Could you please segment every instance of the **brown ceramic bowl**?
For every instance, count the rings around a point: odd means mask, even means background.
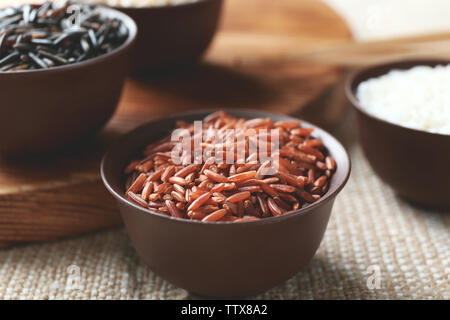
[[[133,244],[142,260],[156,273],[174,284],[198,295],[217,298],[246,297],[260,293],[290,278],[313,257],[324,235],[335,198],[344,186],[350,174],[350,160],[344,148],[336,139],[326,132],[308,123],[303,122],[305,126],[315,127],[314,135],[322,139],[337,163],[337,170],[331,181],[330,188],[324,197],[315,203],[293,213],[254,221],[234,223],[221,222],[207,223],[169,217],[158,213],[151,213],[147,210],[135,205],[124,197],[124,181],[123,170],[129,160],[146,145],[167,135],[174,126],[176,120],[194,121],[200,120],[213,111],[209,110],[176,115],[158,120],[147,124],[122,137],[106,154],[101,165],[101,173],[104,184],[116,199],[126,228]],[[261,112],[260,111],[228,111],[231,115],[245,118],[270,117],[276,120],[298,120],[290,117]]]
[[[48,151],[82,139],[95,133],[109,120],[116,108],[121,92],[124,80],[129,68],[129,53],[136,38],[137,28],[133,20],[121,12],[108,8],[101,8],[104,14],[121,19],[129,30],[129,36],[124,44],[109,53],[83,62],[41,70],[37,70],[10,72],[0,72],[0,93],[1,97],[0,120],[0,155],[5,156],[14,156],[37,152]]]
[[[437,134],[408,128],[390,122],[386,119],[381,119],[366,112],[360,105],[356,95],[356,90],[359,84],[365,80],[383,75],[393,69],[408,69],[417,65],[425,65],[434,66],[442,64],[449,64],[450,60],[416,60],[412,61],[397,62],[371,67],[354,72],[348,77],[346,85],[346,94],[357,113],[357,117],[360,141],[366,156],[375,172],[399,194],[412,202],[430,207],[450,207],[450,135]]]
[[[171,6],[132,8],[114,7],[125,13],[134,19],[139,29],[139,33],[133,55],[133,68],[135,73],[143,73],[151,69],[165,69],[193,63],[199,59],[208,47],[217,29],[223,0],[201,0],[197,2]]]

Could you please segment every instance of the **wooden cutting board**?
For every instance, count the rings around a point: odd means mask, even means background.
[[[340,71],[337,67],[319,65],[301,61],[291,62],[282,60],[283,53],[301,49],[309,50],[352,41],[348,27],[336,14],[318,0],[286,0],[282,1],[264,0],[226,0],[221,28],[205,58],[205,62],[194,68],[170,74],[127,80],[118,110],[101,135],[82,148],[61,152],[59,157],[50,159],[35,157],[19,163],[0,162],[0,247],[21,243],[51,240],[119,225],[121,222],[113,199],[105,190],[99,177],[99,161],[107,146],[119,135],[149,120],[168,114],[202,108],[254,108],[289,114],[295,114],[339,79]]]

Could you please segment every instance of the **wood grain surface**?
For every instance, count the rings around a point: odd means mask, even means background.
[[[339,68],[300,60],[290,61],[280,58],[284,53],[296,50],[313,50],[333,45],[352,42],[348,27],[336,14],[318,0],[286,0],[282,1],[264,0],[226,0],[221,27],[203,62],[192,68],[127,80],[117,112],[100,136],[82,146],[60,151],[57,156],[47,157],[34,156],[19,162],[0,161],[0,246],[37,241],[45,241],[92,231],[97,229],[115,226],[121,223],[114,201],[104,188],[99,178],[99,163],[104,150],[117,136],[159,116],[195,109],[216,108],[252,108],[297,115],[301,109],[338,81],[341,74]]]

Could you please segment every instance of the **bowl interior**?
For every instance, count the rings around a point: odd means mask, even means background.
[[[116,199],[138,209],[144,213],[148,213],[148,210],[136,205],[124,197],[124,179],[123,170],[132,157],[139,154],[143,147],[164,137],[174,128],[176,120],[183,120],[189,122],[202,119],[207,115],[218,110],[202,110],[193,112],[166,117],[146,124],[136,129],[122,137],[107,153],[103,159],[101,166],[101,172],[103,181],[108,189]],[[305,213],[320,205],[322,203],[330,200],[343,188],[350,174],[350,160],[348,155],[341,143],[327,132],[307,122],[301,120],[303,127],[314,127],[313,136],[322,139],[330,154],[335,160],[337,164],[337,169],[332,178],[328,192],[319,200],[295,212],[288,214],[254,221],[242,222],[243,223],[265,223],[282,219],[293,215]],[[292,117],[263,112],[247,110],[224,110],[229,114],[236,117],[248,118],[269,117],[275,121],[282,120],[300,120]],[[155,212],[154,214],[166,219],[171,219],[182,222],[189,223],[205,223],[194,221],[170,217]]]

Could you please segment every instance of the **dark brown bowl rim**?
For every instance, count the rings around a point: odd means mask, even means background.
[[[415,66],[427,66],[448,65],[450,64],[450,60],[444,59],[419,59],[397,60],[392,61],[380,64],[376,64],[355,70],[349,73],[345,81],[345,91],[347,98],[355,109],[366,116],[374,120],[376,120],[392,126],[418,134],[423,134],[433,136],[437,136],[450,137],[449,134],[436,133],[427,131],[404,126],[379,117],[370,113],[363,108],[357,98],[353,89],[358,83],[358,86],[361,82],[357,83],[356,79],[358,79],[361,75],[376,71],[380,69],[390,69],[387,72],[401,69],[398,67],[402,66],[411,68]]]
[[[44,74],[67,70],[68,71],[75,69],[89,66],[103,61],[119,54],[128,48],[135,40],[137,36],[138,30],[137,26],[134,20],[126,14],[122,12],[111,7],[104,6],[98,5],[98,10],[105,13],[113,13],[115,17],[120,18],[126,26],[128,30],[128,36],[125,42],[110,52],[87,60],[66,65],[52,67],[47,69],[27,70],[16,71],[12,72],[4,71],[0,71],[0,76],[5,76],[12,77],[13,75],[34,74]]]
[[[159,118],[144,124],[123,135],[111,146],[102,159],[100,167],[101,178],[105,186],[112,195],[124,205],[133,207],[137,210],[145,214],[150,214],[156,217],[179,223],[216,226],[231,225],[235,226],[253,224],[267,224],[276,223],[288,219],[294,218],[295,216],[304,215],[334,198],[345,186],[349,178],[351,170],[351,160],[348,153],[340,141],[325,130],[309,122],[293,117],[282,114],[264,112],[248,109],[244,109],[234,110],[254,114],[255,117],[268,117],[277,116],[288,117],[299,121],[308,127],[313,127],[328,138],[334,140],[334,144],[343,151],[344,155],[345,163],[341,164],[338,163],[337,170],[346,170],[342,176],[341,181],[337,181],[337,187],[332,192],[328,192],[320,199],[304,208],[285,214],[266,218],[258,220],[243,221],[237,222],[205,222],[180,218],[169,216],[143,208],[132,202],[126,198],[121,194],[116,192],[109,182],[104,170],[105,163],[114,149],[116,149],[137,132],[143,128],[162,120],[173,120],[188,116],[193,116],[207,113],[211,113],[220,110],[228,111],[232,112],[233,110],[221,109],[203,109],[190,112],[176,114]]]
[[[181,8],[192,7],[199,5],[203,3],[215,1],[222,1],[220,0],[198,0],[194,2],[190,2],[179,4],[174,5],[152,6],[135,7],[131,6],[127,7],[128,6],[119,6],[115,5],[110,7],[116,9],[114,10],[119,10],[140,11],[162,11],[169,10],[177,8]]]

